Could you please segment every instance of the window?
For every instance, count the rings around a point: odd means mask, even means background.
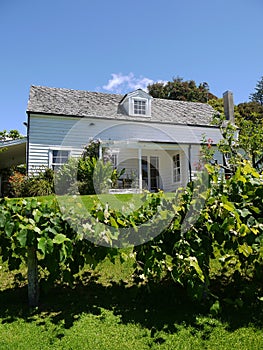
[[[128,115],[133,116],[151,117],[151,102],[153,98],[153,97],[148,94],[144,91],[140,89],[138,89],[125,95],[121,101],[119,103],[121,107],[120,111],[122,111]]]
[[[118,162],[118,158],[116,153],[114,153],[110,155],[110,160],[112,164],[113,169],[117,169]]]
[[[134,114],[141,115],[146,115],[146,100],[136,100],[135,98],[134,103]]]
[[[50,157],[51,155],[50,163],[51,167],[53,170],[57,170],[62,165],[66,163],[69,157],[70,152],[66,150],[53,150],[52,149]]]
[[[179,182],[181,181],[181,177],[180,160],[180,155],[179,153],[173,156],[173,181],[174,183]]]

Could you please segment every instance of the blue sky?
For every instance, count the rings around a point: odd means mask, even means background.
[[[30,85],[38,85],[95,91],[126,93],[138,87],[145,88],[149,82],[166,81],[178,76],[188,80],[194,80],[198,83],[207,82],[210,87],[210,91],[220,98],[225,90],[233,91],[235,104],[249,100],[249,95],[253,92],[257,82],[263,74],[263,0],[190,0],[186,1],[168,0],[136,0],[130,1],[110,0],[44,0],[0,0],[0,68],[0,117],[1,123],[0,130],[17,129],[25,135],[26,110]]]

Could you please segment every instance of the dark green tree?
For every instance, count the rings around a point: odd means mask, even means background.
[[[259,103],[262,107],[263,105],[263,75],[259,81],[258,81],[256,86],[255,88],[255,92],[250,95],[250,99],[251,101]]]
[[[249,120],[257,122],[260,120],[262,121],[263,119],[263,106],[258,103],[259,102],[252,101],[251,102],[247,102],[241,103],[236,106],[236,110],[238,113],[239,114],[237,118],[239,120],[243,119],[244,120]]]
[[[10,130],[8,133],[7,130],[2,130],[4,131],[0,131],[0,141],[1,141],[13,140],[18,139],[25,137],[21,135],[18,130]]]
[[[200,83],[198,86],[194,80],[184,81],[182,77],[177,77],[170,81],[165,83],[159,82],[148,85],[149,94],[155,98],[159,98],[175,100],[184,101],[197,102],[201,102],[205,103],[211,99],[216,99],[218,98],[209,91],[209,86],[206,82]]]

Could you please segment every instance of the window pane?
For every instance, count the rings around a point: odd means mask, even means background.
[[[60,166],[67,162],[67,161],[69,157],[69,151],[56,150],[52,150],[52,166],[53,170],[57,170]]]
[[[140,100],[134,100],[134,114],[136,114],[145,115],[146,113],[146,101]]]
[[[176,182],[180,182],[181,180],[181,175],[180,177],[181,172],[180,165],[180,154],[177,154],[173,156],[173,181]]]
[[[110,156],[110,160],[112,164],[113,168],[117,168],[117,154],[113,154]]]

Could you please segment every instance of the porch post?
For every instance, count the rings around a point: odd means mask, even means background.
[[[139,179],[139,191],[142,192],[142,160],[141,162],[142,156],[142,152],[141,148],[138,148],[138,160],[139,164],[138,162],[139,175],[138,173]]]
[[[102,154],[102,145],[100,141],[99,146],[99,159],[101,160],[103,155]]]
[[[191,151],[189,147],[190,146],[187,146],[183,147],[183,153],[185,160],[183,167],[184,169],[185,167],[185,172],[184,170],[185,175],[183,181],[183,186],[186,186],[187,184],[190,180],[191,174],[191,166],[189,157],[191,157]]]
[[[188,149],[188,162],[189,176],[189,180],[191,183],[192,179],[192,173],[191,158],[191,144],[189,144]]]

